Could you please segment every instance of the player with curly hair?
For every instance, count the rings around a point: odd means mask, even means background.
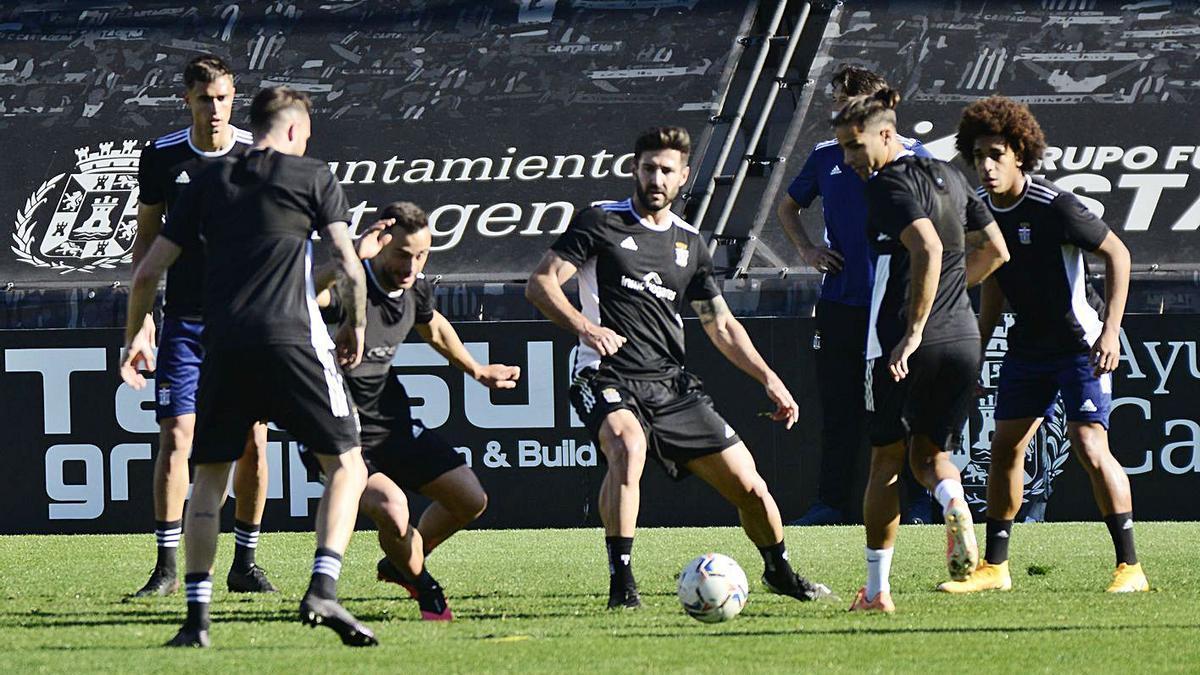
[[[999,95],[969,104],[959,124],[956,147],[974,165],[981,183],[978,193],[995,217],[1010,251],[1012,260],[983,284],[979,328],[985,346],[1007,301],[1017,318],[1008,335],[1008,350],[1000,369],[988,484],[985,558],[968,580],[943,582],[938,589],[953,593],[1011,589],[1008,549],[1013,521],[1022,503],[1024,451],[1045,418],[1053,415],[1057,395],[1062,394],[1071,448],[1090,478],[1094,495],[1114,544],[1117,565],[1108,592],[1146,591],[1149,584],[1135,554],[1130,484],[1122,465],[1111,454],[1107,432],[1112,399],[1111,374],[1120,361],[1119,331],[1127,296],[1131,262],[1128,250],[1118,237],[1072,193],[1030,173],[1037,168],[1047,142],[1029,107]],[[1105,263],[1106,303],[1087,282],[1088,269],[1083,250],[1097,254]]]

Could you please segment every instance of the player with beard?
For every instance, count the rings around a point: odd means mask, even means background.
[[[357,247],[368,283],[366,334],[363,364],[343,372],[359,414],[364,458],[370,473],[359,508],[377,524],[380,545],[386,555],[377,564],[378,579],[402,585],[419,603],[422,619],[436,621],[453,619],[441,587],[425,568],[425,556],[483,513],[488,499],[477,477],[454,447],[413,418],[407,391],[390,370],[397,349],[413,328],[452,364],[484,386],[495,389],[513,389],[520,374],[519,367],[475,362],[446,318],[434,309],[432,285],[422,275],[433,242],[424,211],[411,202],[395,202],[382,209],[379,223],[360,238]],[[328,290],[336,278],[332,269],[317,275],[317,302],[327,323],[339,324],[346,315],[338,294]],[[432,500],[414,529],[410,523],[405,489],[417,492]],[[315,459],[307,451],[302,456],[311,469]]]
[[[349,210],[343,191],[323,161],[303,157],[311,131],[310,102],[305,94],[282,86],[260,90],[251,104],[250,118],[255,144],[244,156],[217,161],[203,171],[180,196],[180,203],[136,270],[130,297],[121,378],[138,390],[146,385],[140,369],[154,370],[154,344],[142,320],[152,305],[160,277],[187,246],[200,241],[207,256],[203,287],[205,360],[197,394],[197,430],[192,456],[195,466],[195,483],[185,516],[187,619],[167,647],[208,647],[213,566],[219,532],[219,514],[232,464],[242,452],[231,444],[244,438],[254,424],[273,419],[316,454],[328,479],[316,513],[316,548],[309,587],[299,605],[301,623],[328,626],[349,646],[377,645],[374,635],[338,603],[336,590],[344,553],[352,534],[367,472],[361,456],[357,420],[336,360],[349,368],[361,361],[365,319],[366,291],[364,274],[348,233]],[[332,342],[318,314],[311,270],[313,232],[330,242],[344,278],[341,288],[346,317]]]
[[[153,491],[157,561],[147,583],[133,595],[139,597],[171,594],[178,588],[176,554],[181,535],[183,512],[190,482],[188,464],[195,427],[195,401],[204,349],[200,339],[203,328],[202,290],[204,253],[199,243],[187,246],[168,271],[156,379],[156,418],[160,425],[160,438],[154,466]],[[141,153],[138,175],[139,190],[138,227],[132,250],[135,269],[162,228],[163,218],[174,210],[180,193],[204,168],[224,157],[239,157],[251,147],[251,134],[230,124],[235,89],[233,72],[223,60],[210,54],[193,58],[183,70],[184,98],[193,118],[191,126],[166,135],[147,145]],[[276,590],[254,560],[267,493],[266,426],[258,424],[244,441],[245,452],[236,464],[233,483],[235,507],[235,557],[227,576],[227,587],[234,592],[272,592]],[[145,319],[149,331],[155,330],[151,315]]]
[[[889,575],[899,519],[897,481],[907,454],[914,475],[942,505],[947,535],[947,565],[953,579],[963,579],[974,570],[979,558],[971,518],[958,470],[949,457],[970,411],[979,370],[979,336],[966,288],[981,282],[1009,257],[998,227],[958,170],[944,161],[918,157],[902,145],[896,133],[895,108],[900,99],[898,92],[886,87],[871,96],[852,97],[832,120],[846,163],[866,181],[868,239],[878,252],[867,346],[866,392],[872,445],[871,468],[864,500],[867,577],[850,610],[894,612]]]
[[[1008,350],[1000,370],[988,482],[985,560],[967,580],[944,582],[938,589],[953,593],[1011,589],[1008,550],[1013,522],[1022,503],[1024,452],[1045,417],[1053,416],[1057,395],[1062,394],[1071,448],[1090,478],[1093,494],[1114,545],[1117,565],[1108,592],[1146,591],[1150,588],[1134,547],[1131,491],[1127,474],[1109,449],[1108,426],[1112,402],[1111,374],[1120,359],[1119,333],[1128,291],[1131,259],[1123,242],[1071,192],[1033,175],[1045,148],[1045,136],[1028,106],[996,95],[968,105],[960,122],[956,144],[963,157],[971,157],[982,185],[978,191],[999,224],[1013,259],[982,286],[979,330],[985,341],[990,338],[1007,299],[1016,319],[1008,335]],[[1105,261],[1106,303],[1090,286],[1084,251],[1093,252]]]
[[[700,380],[684,369],[683,306],[690,302],[710,339],[727,359],[760,382],[776,408],[771,417],[791,428],[798,418],[797,406],[786,386],[762,358],[721,295],[704,238],[697,229],[671,212],[670,207],[688,178],[689,135],[682,127],[657,127],[639,136],[634,144],[634,197],[582,210],[545,255],[528,282],[526,296],[549,320],[579,336],[570,400],[607,460],[607,472],[600,489],[599,510],[605,531],[610,571],[608,608],[637,607],[641,604],[630,560],[640,500],[639,484],[647,456],[653,456],[674,479],[695,473],[737,509],[744,531],[759,549],[765,564],[764,582],[769,590],[805,601],[831,595],[828,588],[798,576],[789,563],[779,511],[745,444],[715,409]],[[562,285],[578,273],[581,312],[564,295]]]

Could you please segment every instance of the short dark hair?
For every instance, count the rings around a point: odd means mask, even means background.
[[[691,147],[690,136],[687,130],[681,127],[671,126],[662,126],[648,129],[638,136],[634,145],[634,155],[636,159],[645,151],[676,150],[686,156],[690,154]]]
[[[831,121],[833,127],[851,126],[868,127],[880,122],[885,122],[894,126],[896,122],[895,109],[901,99],[899,92],[889,87],[885,87],[873,94],[855,96],[850,98],[837,112]]]
[[[226,76],[234,79],[234,73],[227,63],[219,57],[211,54],[204,54],[195,57],[188,62],[183,71],[184,84],[187,89],[191,89],[194,84],[199,83],[208,84]]]
[[[863,95],[871,95],[881,90],[889,87],[888,82],[880,75],[867,69],[851,65],[843,65],[832,75],[831,84],[836,90],[840,88],[847,97],[851,97]]]
[[[256,134],[261,134],[269,131],[279,115],[290,110],[301,110],[307,114],[310,110],[310,98],[304,93],[285,86],[281,85],[264,88],[255,95],[250,108],[250,124],[252,132]]]
[[[406,201],[395,201],[380,209],[379,219],[394,219],[395,223],[390,227],[399,229],[405,234],[413,234],[428,226],[427,216],[424,210],[412,202]]]
[[[1035,170],[1043,155],[1046,147],[1046,140],[1040,125],[1027,105],[999,95],[975,101],[964,109],[958,128],[955,146],[964,159],[973,164],[973,155],[976,139],[982,136],[1001,136],[1021,162],[1022,169],[1027,172]]]

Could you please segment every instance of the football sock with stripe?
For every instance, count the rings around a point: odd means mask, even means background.
[[[986,547],[985,560],[990,565],[998,565],[1008,560],[1009,552],[1009,543],[1014,520],[1002,520],[986,518]]]
[[[235,538],[235,551],[232,569],[244,572],[249,571],[256,563],[256,551],[260,530],[260,525],[236,520],[234,532]]]
[[[337,599],[337,593],[336,588],[342,565],[342,555],[323,547],[316,550],[308,593],[327,599]]]
[[[631,554],[633,542],[633,537],[610,536],[605,538],[609,562],[610,580],[610,586],[631,587],[636,585],[631,566]]]
[[[157,548],[157,554],[156,569],[172,576],[176,576],[177,564],[177,551],[182,531],[182,519],[172,521],[155,521],[155,533]]]
[[[1117,564],[1125,563],[1131,565],[1138,563],[1134,542],[1132,512],[1113,513],[1103,519],[1108,528],[1115,550]]]
[[[207,630],[210,624],[209,611],[212,593],[212,585],[211,575],[207,573],[190,573],[185,576],[185,581],[187,604],[187,613],[186,626],[198,630]]]

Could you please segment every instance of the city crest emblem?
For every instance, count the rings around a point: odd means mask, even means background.
[[[1021,244],[1028,245],[1031,243],[1031,230],[1029,222],[1021,222],[1018,229],[1018,237]]]
[[[42,184],[26,201],[23,208],[17,212],[10,248],[19,260],[35,267],[52,269],[62,274],[110,269],[133,262],[131,248],[137,229],[136,221],[138,190],[136,174],[141,150],[139,140],[125,140],[118,149],[113,142],[100,143],[96,152],[87,147],[76,149],[77,165],[63,185],[54,211],[44,228],[38,212],[66,174],[57,174]]]
[[[675,262],[678,267],[686,267],[689,259],[689,252],[688,245],[684,242],[675,242]]]

